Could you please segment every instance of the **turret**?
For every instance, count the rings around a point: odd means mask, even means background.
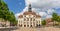
[[[32,11],[31,5],[30,3],[28,7],[28,12],[32,12],[31,9]]]

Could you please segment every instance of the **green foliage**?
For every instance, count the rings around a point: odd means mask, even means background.
[[[59,22],[60,24],[60,16],[57,15],[57,13],[53,13],[52,16],[52,21],[55,22]],[[54,22],[53,25],[56,25]]]
[[[57,21],[58,17],[57,13],[53,13],[52,15],[52,19],[53,21]]]
[[[13,23],[16,23],[16,20],[13,12],[9,11],[9,9],[6,3],[5,2],[0,0],[0,18],[3,18],[6,22],[7,20]]]
[[[58,13],[53,13],[52,18],[53,22],[54,21],[60,22],[60,19],[58,15],[56,14]]]
[[[42,25],[46,25],[46,21],[44,19],[42,22]]]

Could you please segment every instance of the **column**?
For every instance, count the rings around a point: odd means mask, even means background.
[[[22,21],[22,27],[24,27],[24,21]]]
[[[19,19],[18,22],[17,26],[19,27]]]
[[[26,28],[27,26],[27,20],[26,22]]]
[[[41,21],[41,17],[40,20],[40,25],[42,25]]]
[[[34,23],[32,18],[32,27],[34,27]]]
[[[30,17],[29,19],[29,28],[30,26]]]
[[[36,19],[35,21],[35,28],[36,26]]]

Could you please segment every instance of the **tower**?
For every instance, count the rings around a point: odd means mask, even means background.
[[[31,5],[30,3],[28,7],[28,12],[32,12],[31,9],[32,11]]]

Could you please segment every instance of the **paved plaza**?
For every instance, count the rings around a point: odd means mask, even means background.
[[[12,30],[15,31],[60,31],[60,28],[52,27],[47,27],[43,28],[20,28],[16,30]]]
[[[25,28],[27,27],[23,28],[19,27],[20,28],[12,28],[0,29],[0,31],[60,31],[60,28],[54,27],[48,27],[36,28]]]

